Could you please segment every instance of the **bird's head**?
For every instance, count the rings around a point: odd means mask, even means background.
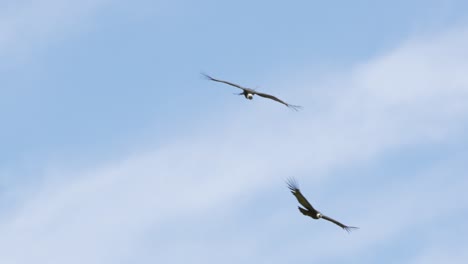
[[[316,216],[318,219],[322,218],[322,214],[319,212],[317,212]]]
[[[253,98],[253,94],[251,93],[247,93],[246,96],[247,99],[252,100]]]

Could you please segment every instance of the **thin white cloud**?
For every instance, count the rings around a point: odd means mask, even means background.
[[[236,207],[238,199],[254,191],[260,191],[273,184],[282,184],[282,179],[295,173],[308,173],[307,182],[333,179],[327,178],[329,170],[358,162],[370,163],[391,150],[433,143],[451,143],[455,140],[463,140],[462,129],[468,119],[468,86],[468,75],[462,73],[468,69],[467,53],[468,35],[466,29],[420,40],[413,40],[385,55],[358,66],[349,73],[335,75],[336,79],[322,84],[321,89],[308,90],[309,86],[315,86],[312,80],[297,91],[306,109],[299,113],[287,111],[275,104],[258,104],[265,109],[248,114],[244,111],[238,111],[221,124],[203,125],[194,132],[157,150],[149,151],[85,172],[71,173],[66,171],[54,172],[35,196],[0,222],[0,263],[112,263],[131,258],[142,247],[140,239],[146,231],[153,231],[156,239],[163,234],[162,229],[176,229],[190,226],[172,226],[179,219],[209,219],[210,211]],[[423,219],[429,219],[435,216],[427,207],[416,204],[419,199],[433,199],[423,194],[426,188],[442,196],[451,193],[445,189],[436,189],[441,183],[439,173],[414,194],[407,188],[383,189],[382,193],[375,191],[376,186],[362,194],[362,217],[352,215],[354,221],[358,220],[367,227],[351,238],[356,244],[343,248],[344,254],[352,255],[380,239],[392,237]],[[376,200],[407,215],[415,208],[422,210],[421,217],[397,218],[390,228],[380,230],[373,221],[384,221],[382,211],[375,210]],[[186,237],[183,243],[177,243],[178,249],[192,249],[196,257],[192,263],[208,259],[213,249],[200,246],[197,239]],[[331,257],[331,247],[310,240],[305,244],[323,247],[321,258]],[[465,190],[466,181],[453,180],[447,188],[458,194],[460,189],[453,190],[454,185]],[[243,244],[237,241],[225,244],[208,241],[205,246],[216,244],[220,253],[224,247]],[[393,200],[395,192],[407,202],[402,208],[397,206],[403,200]],[[334,246],[341,237],[335,236],[325,241]],[[422,177],[414,178],[411,186],[417,186]],[[444,212],[448,214],[460,207],[448,207]],[[440,203],[450,201],[455,197],[448,195]],[[466,200],[456,205],[466,209]],[[373,201],[367,201],[366,194],[372,195]],[[257,241],[249,241],[249,245],[258,245]],[[169,256],[160,252],[161,258]],[[323,103],[313,104],[322,99]]]
[[[48,45],[61,38],[68,33],[88,26],[89,18],[98,10],[111,0],[86,0],[82,1],[64,0],[46,0],[42,1],[28,0],[23,1],[10,1],[0,12],[0,57],[4,58],[12,55],[16,58],[26,57],[36,49]]]
[[[468,208],[468,198],[463,195],[468,185],[468,181],[463,175],[468,167],[457,157],[450,157],[458,160],[455,162],[443,162],[439,164],[429,164],[428,168],[416,175],[405,174],[400,178],[395,180],[396,184],[389,186],[382,185],[377,190],[363,190],[362,196],[353,198],[353,203],[361,206],[354,210],[360,213],[354,215],[353,223],[359,223],[361,229],[354,233],[351,238],[344,238],[351,243],[341,243],[337,245],[336,241],[343,241],[341,233],[327,234],[321,233],[313,239],[303,241],[291,250],[304,251],[308,248],[320,248],[320,253],[316,255],[316,259],[338,259],[360,254],[360,253],[377,248],[380,243],[388,243],[408,234],[423,232],[428,236],[438,232],[437,226],[442,218],[448,222],[454,221],[450,215],[456,214]],[[446,239],[436,244],[441,246],[447,243]],[[368,186],[363,183],[363,188]],[[468,239],[463,242],[468,243]]]
[[[468,252],[465,250],[468,246],[468,242],[464,241],[462,244],[448,243],[437,243],[425,249],[421,254],[413,260],[408,262],[414,264],[434,264],[441,263],[462,264],[467,262],[468,258]]]

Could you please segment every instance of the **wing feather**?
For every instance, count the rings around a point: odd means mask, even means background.
[[[294,105],[289,104],[274,96],[269,94],[257,92],[254,93],[257,94],[259,96],[273,100],[285,105],[288,107],[297,111],[302,108],[302,106]]]
[[[212,81],[223,83],[227,84],[240,89],[245,90],[251,90],[251,89],[243,87],[234,83],[233,83],[226,81],[218,79],[216,79],[204,73],[201,73],[203,76]]]
[[[310,212],[315,214],[317,212],[313,207],[302,194],[299,189],[298,185],[295,179],[293,178],[289,178],[286,182],[288,186],[288,187],[291,191],[291,192],[296,198],[300,204],[310,211]]]
[[[331,222],[339,226],[348,232],[349,232],[354,229],[358,229],[358,227],[349,226],[345,225],[338,221],[334,219],[324,215],[322,215],[322,218]]]

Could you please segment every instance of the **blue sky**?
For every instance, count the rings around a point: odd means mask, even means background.
[[[385,4],[372,1],[291,1],[287,2],[255,1],[117,1],[26,0],[0,2],[0,146],[0,263],[285,263],[293,261],[327,263],[467,263],[468,231],[464,223],[468,220],[468,162],[468,50],[468,3],[464,1],[394,1]],[[308,200],[323,213],[361,229],[349,234],[329,222],[309,219],[298,213],[296,201],[284,185],[284,178],[295,176]],[[277,95],[285,101],[305,107],[297,113],[275,102],[256,97],[251,102],[231,94],[239,91],[201,78],[200,72]]]

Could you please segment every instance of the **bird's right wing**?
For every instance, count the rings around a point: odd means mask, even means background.
[[[295,196],[299,203],[307,209],[312,212],[316,212],[316,211],[313,207],[302,194],[299,189],[296,180],[293,178],[289,178],[286,182],[288,186],[288,187],[291,191],[291,193]]]
[[[334,220],[334,219],[324,215],[322,215],[322,218],[331,222],[339,226],[348,232],[349,232],[353,229],[358,229],[358,227],[348,226],[345,225],[341,223],[336,220]]]
[[[201,73],[203,76],[212,81],[223,83],[233,86],[240,89],[245,90],[245,89],[249,90],[251,89],[246,88],[236,84],[226,81],[218,79],[216,79],[204,73]]]
[[[285,105],[289,108],[294,109],[292,110],[299,111],[297,110],[302,109],[302,106],[294,105],[289,104],[278,98],[272,95],[264,93],[259,92],[255,92],[256,95],[273,100]]]

